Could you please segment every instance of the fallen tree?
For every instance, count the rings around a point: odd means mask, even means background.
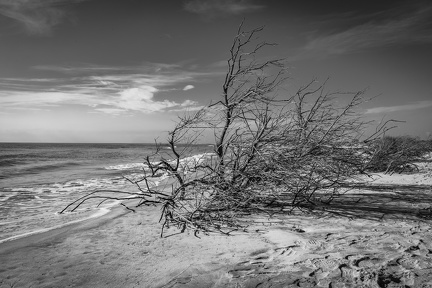
[[[373,143],[387,131],[386,125],[382,125],[369,137],[364,140],[364,130],[370,123],[364,120],[359,113],[359,107],[365,100],[364,91],[352,92],[329,92],[326,88],[326,82],[320,83],[315,80],[300,88],[292,95],[287,95],[278,90],[286,80],[286,67],[282,59],[257,61],[259,51],[275,44],[258,41],[257,35],[263,28],[246,31],[240,25],[229,52],[226,75],[222,87],[221,99],[208,105],[195,113],[181,117],[175,127],[169,134],[168,143],[170,151],[157,144],[155,153],[146,157],[145,164],[147,168],[139,180],[128,180],[137,186],[138,191],[124,196],[99,196],[93,192],[71,204],[65,209],[74,209],[86,201],[95,198],[123,200],[133,198],[140,199],[138,206],[157,203],[162,205],[161,219],[163,232],[168,226],[176,226],[183,231],[190,228],[197,233],[215,231],[228,234],[233,230],[243,228],[237,220],[245,213],[258,210],[271,213],[275,208],[288,213],[294,209],[312,209],[320,203],[330,204],[333,199],[346,191],[347,183],[366,171],[362,142]],[[214,134],[214,152],[189,160],[193,148],[209,130]],[[162,173],[170,176],[169,190],[151,185],[152,178]]]

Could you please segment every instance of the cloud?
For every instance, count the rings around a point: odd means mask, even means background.
[[[255,4],[250,0],[191,0],[184,3],[184,10],[204,16],[213,18],[218,16],[225,15],[235,15],[247,13],[256,11],[264,8],[266,6]]]
[[[191,100],[185,100],[181,103],[169,100],[158,101],[154,99],[154,94],[158,92],[157,88],[149,86],[142,86],[140,87],[130,88],[119,92],[120,97],[100,102],[106,105],[117,108],[109,108],[95,109],[106,113],[117,114],[128,111],[137,111],[145,113],[150,113],[163,111],[174,107],[176,111],[187,109],[194,109],[198,103]]]
[[[48,78],[40,79],[0,78],[0,109],[4,111],[29,108],[48,109],[73,105],[85,106],[94,111],[116,115],[129,112],[150,113],[169,111],[194,110],[199,103],[191,100],[174,98],[170,91],[179,91],[171,88],[188,82],[195,81],[197,77],[205,77],[208,73],[202,73],[183,71],[179,69],[164,71],[158,74],[153,72],[149,74],[145,73],[135,73],[127,74],[124,70],[106,69],[95,71],[92,76],[89,71],[80,70],[84,76],[80,76],[75,73],[75,77],[68,77],[52,79]],[[170,99],[156,99],[160,91]],[[193,85],[184,85],[185,90],[193,89]],[[70,70],[64,73],[69,75]],[[130,69],[135,72],[139,70]]]
[[[56,107],[65,104],[75,104],[91,106],[97,106],[100,102],[97,96],[89,95],[83,93],[47,91],[42,92],[24,91],[0,91],[0,106],[4,109],[20,109],[27,108],[50,107]]]
[[[109,66],[90,64],[83,63],[83,64],[76,66],[72,66],[40,65],[33,66],[32,69],[57,72],[72,75],[91,75],[95,73],[129,73],[127,74],[136,73],[162,73],[168,71],[174,71],[177,69],[181,70],[181,66],[177,64],[156,63],[152,63],[146,62],[139,66]]]
[[[403,44],[422,43],[432,43],[432,27],[429,20],[432,16],[432,5],[418,7],[413,11],[408,10],[406,11],[392,11],[393,15],[379,15],[381,19],[376,15],[367,15],[363,17],[362,23],[339,32],[310,38],[312,38],[292,60],[298,60],[307,58],[341,54],[354,53],[365,49]]]
[[[129,112],[151,113],[164,111],[171,108],[181,109],[188,108],[192,108],[198,104],[195,101],[187,100],[180,102],[169,100],[157,100],[153,97],[159,90],[150,86],[142,86],[121,90],[114,94],[109,95],[99,93],[95,90],[82,88],[74,91],[46,91],[42,92],[24,91],[0,91],[0,105],[3,110],[39,109],[44,108],[64,107],[70,105],[75,105],[86,106],[93,110],[110,114],[119,114]]]
[[[179,106],[186,107],[193,106],[197,104],[197,102],[190,100],[186,100]]]
[[[378,107],[367,109],[365,113],[367,114],[371,114],[386,113],[399,111],[414,110],[425,108],[432,107],[432,100],[427,100],[423,101],[420,101],[415,103],[403,105],[396,106]]]
[[[103,112],[103,113],[115,115],[120,115],[124,113],[125,111],[126,110],[115,108],[98,108],[94,110],[96,111]]]
[[[192,85],[187,85],[181,90],[185,91],[190,90],[196,88]]]
[[[120,92],[120,98],[111,103],[112,106],[116,106],[125,110],[147,112],[155,112],[159,111],[176,106],[180,106],[180,104],[173,101],[165,100],[161,101],[157,101],[153,100],[154,94],[158,91],[156,88],[149,86],[143,86],[136,88],[131,88],[124,90]]]
[[[0,14],[18,22],[24,27],[26,31],[32,34],[49,34],[53,27],[61,23],[65,15],[65,10],[61,8],[62,5],[84,1],[85,0],[0,0]]]

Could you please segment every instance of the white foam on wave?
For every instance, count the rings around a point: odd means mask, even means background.
[[[202,153],[204,154],[199,154],[195,155],[182,159],[180,164],[184,170],[189,170],[194,168],[195,166],[200,164],[204,162],[205,161],[210,159],[216,155],[215,153]]]
[[[2,193],[2,197],[0,197],[0,202],[4,202],[11,198],[12,197],[16,196],[18,193],[19,192],[12,191],[10,192],[6,195],[6,192]]]
[[[43,195],[44,198],[51,197],[57,197],[58,194],[64,195],[68,194],[71,195],[82,192],[108,189],[106,190],[117,189],[130,185],[129,179],[132,181],[136,181],[143,178],[144,174],[138,171],[133,173],[129,172],[122,177],[93,178],[84,180],[82,179],[77,179],[61,183],[54,183],[42,185],[35,185],[31,187],[17,187],[9,188],[3,193],[4,197],[0,197],[0,202],[4,202],[21,193],[30,193],[35,195]],[[209,159],[215,155],[214,153],[204,153],[184,158],[179,162],[180,170],[185,174],[195,172],[194,167]],[[156,186],[171,175],[168,172],[158,174],[148,179],[152,186]],[[107,169],[128,169],[131,167],[138,167],[139,164],[143,168],[143,163],[130,163],[107,167]],[[174,160],[169,162],[174,165]]]
[[[78,192],[95,190],[100,189],[109,189],[115,187],[113,186],[126,185],[128,181],[124,178],[90,178],[92,179],[82,180],[78,179],[78,180],[69,181],[64,183],[57,183],[42,185],[36,185],[32,187],[16,187],[7,189],[10,194],[7,197],[7,199],[0,198],[0,201],[4,201],[20,193],[44,194],[46,197],[50,194],[69,194]]]
[[[17,233],[22,233],[8,238],[0,240],[0,243],[12,240],[34,234],[40,233],[68,225],[88,219],[101,216],[108,212],[108,208],[104,204],[103,208],[97,208],[93,207],[89,213],[97,212],[88,217],[47,228],[40,227],[39,223],[52,221],[51,216],[45,214],[50,208],[52,212],[59,211],[68,204],[85,194],[97,190],[112,190],[127,191],[131,189],[137,189],[125,177],[129,178],[132,182],[144,178],[143,172],[137,171],[127,171],[123,177],[118,176],[114,177],[83,179],[78,179],[61,183],[60,182],[22,187],[5,188],[0,199],[0,207],[7,207],[13,205],[13,208],[3,220],[1,224],[5,231],[11,231],[17,229]],[[182,159],[180,163],[180,169],[186,174],[193,171],[195,166],[213,157],[214,153],[204,153]],[[150,186],[159,186],[163,181],[172,176],[168,173],[162,173],[148,179]],[[30,232],[24,231],[25,227],[17,227],[15,219],[21,219],[22,215],[31,215],[28,213],[33,213],[37,218],[28,217],[29,222],[24,222],[27,227],[35,230]],[[143,167],[141,163],[132,163],[116,167],[121,170],[126,167]],[[66,222],[72,219],[62,218]],[[13,197],[19,196],[14,201]],[[115,201],[112,205],[116,205]],[[33,198],[26,196],[33,196]]]
[[[180,164],[182,168],[187,169],[194,166],[194,165],[199,164],[205,160],[210,158],[216,154],[214,153],[202,153],[204,154],[199,154],[188,157],[181,159]],[[109,170],[121,170],[144,169],[148,170],[148,166],[144,163],[124,163],[126,164],[121,164],[104,167],[104,169]],[[168,163],[173,164],[175,164],[175,160],[170,160],[172,161],[168,161]],[[159,162],[155,161],[157,162],[153,162],[151,163],[156,165]]]
[[[125,164],[112,165],[110,166],[104,167],[104,169],[109,170],[125,170],[140,169],[140,170],[144,168],[145,169],[147,169],[148,166],[146,164],[142,163],[127,163]]]

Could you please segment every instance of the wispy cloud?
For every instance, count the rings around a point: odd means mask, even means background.
[[[312,38],[292,60],[330,55],[344,54],[357,52],[364,49],[404,44],[421,43],[432,43],[432,26],[430,22],[432,15],[432,5],[417,7],[413,10],[403,11],[392,11],[391,15],[381,14],[383,15],[365,15],[361,23],[339,32],[330,34],[310,37]]]
[[[424,100],[426,101],[421,101],[414,103],[403,105],[395,106],[377,107],[368,109],[364,112],[367,114],[372,114],[385,113],[401,111],[410,110],[414,110],[432,107],[432,100]]]
[[[171,72],[172,73],[176,71],[176,69],[182,71],[182,66],[179,64],[153,63],[145,62],[140,65],[136,66],[108,66],[91,64],[83,63],[80,65],[61,66],[51,65],[41,65],[33,66],[32,69],[45,71],[49,71],[62,73],[70,75],[93,75],[96,73],[100,73],[104,74],[111,73],[163,73]]]
[[[49,34],[53,27],[61,23],[65,15],[65,11],[62,6],[73,3],[84,1],[85,0],[0,0],[0,14],[19,22],[29,33],[36,34]]]
[[[117,114],[131,112],[151,113],[165,111],[193,110],[199,104],[193,100],[175,98],[172,94],[166,99],[157,99],[160,92],[168,96],[170,91],[190,90],[195,86],[185,83],[194,81],[199,77],[206,77],[207,73],[184,71],[180,69],[161,71],[157,73],[136,73],[137,69],[130,68],[129,71],[134,70],[134,73],[128,74],[123,70],[120,74],[120,68],[105,69],[102,74],[100,68],[96,76],[83,67],[69,67],[66,71],[57,66],[58,70],[68,74],[72,71],[76,73],[86,71],[83,76],[77,75],[70,77],[54,79],[26,79],[6,78],[0,79],[0,107],[4,110],[22,109],[27,108],[49,109],[55,107],[64,107],[68,105],[77,105],[86,106],[95,111],[112,114]]]
[[[256,11],[264,8],[264,5],[255,4],[250,0],[190,0],[184,3],[184,10],[194,13],[207,17],[213,18],[219,16],[231,15],[235,15],[247,13]]]
[[[124,113],[124,111],[123,109],[115,108],[97,108],[93,110],[96,110],[94,111],[102,112],[108,114],[116,115],[120,115]]]

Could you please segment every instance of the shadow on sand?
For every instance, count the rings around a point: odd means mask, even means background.
[[[399,219],[410,220],[432,220],[432,187],[428,185],[357,185],[353,190],[333,200],[330,205],[322,204],[317,206],[314,210],[323,211],[344,217],[361,219],[376,220],[391,219],[395,220]]]

